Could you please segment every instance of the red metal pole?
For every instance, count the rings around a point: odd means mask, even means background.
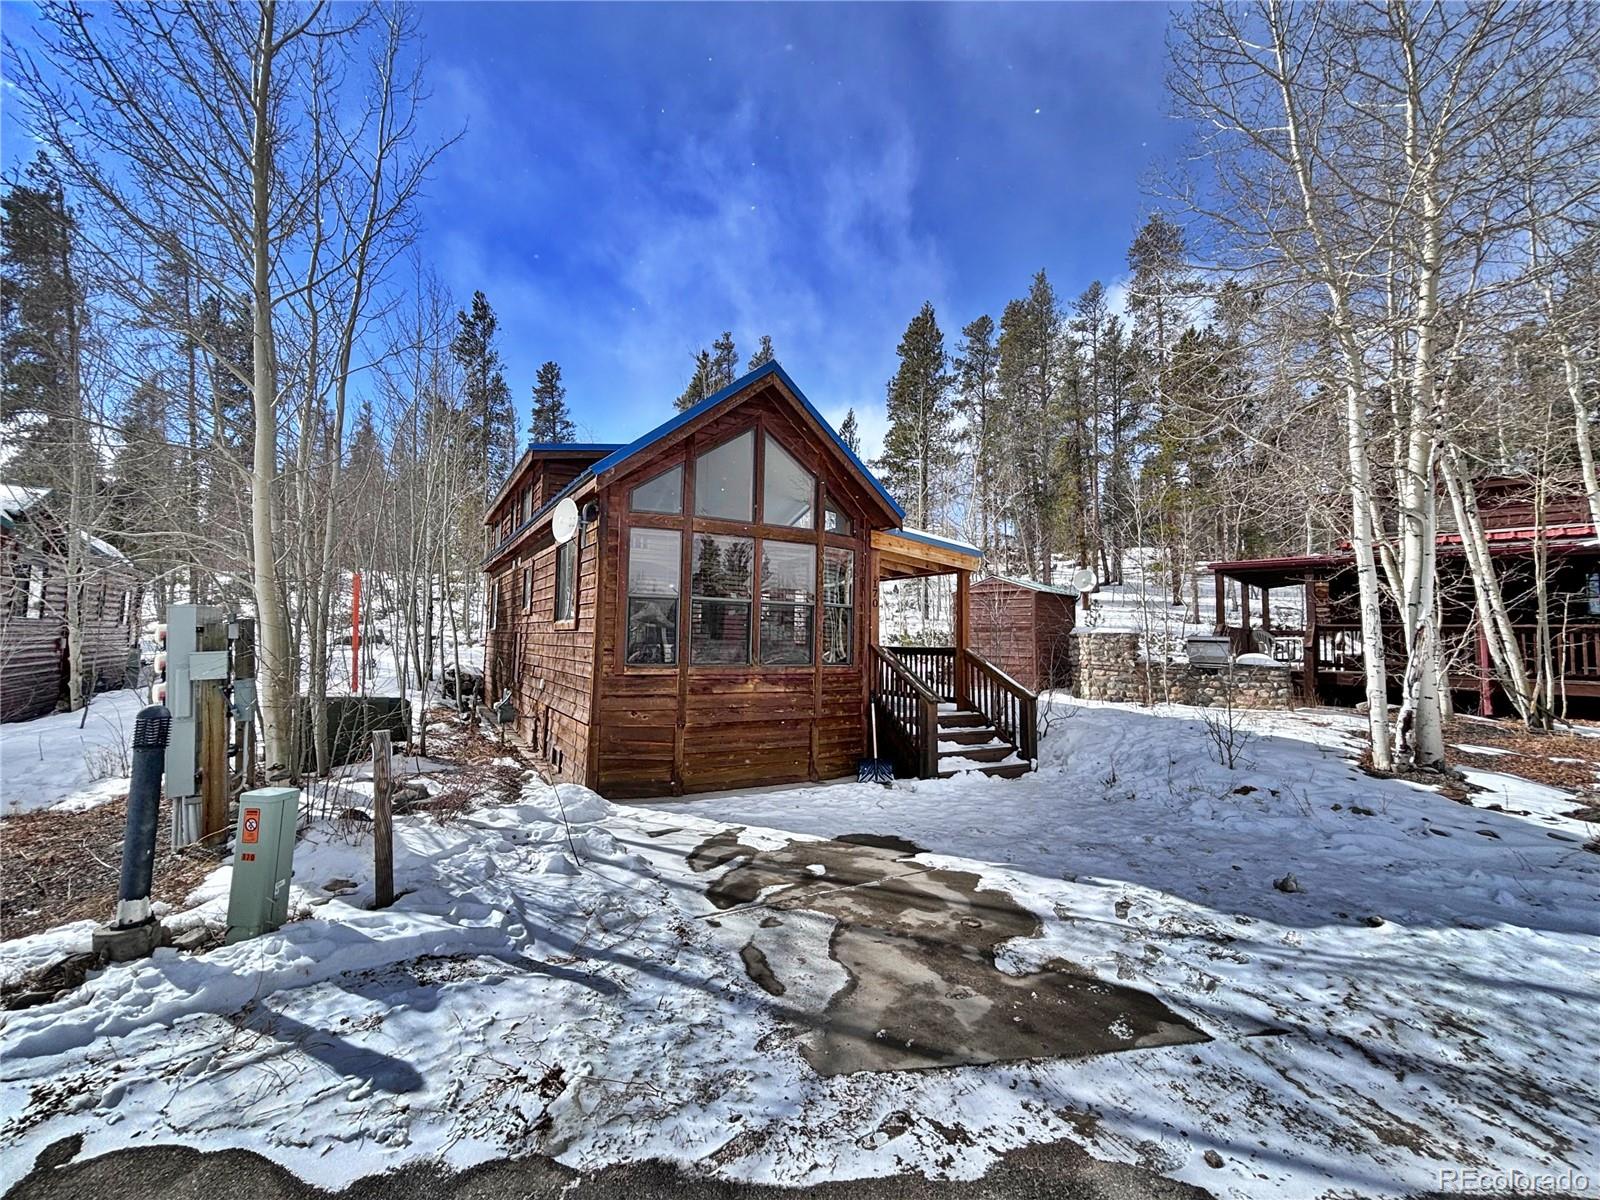
[[[361,618],[360,610],[361,588],[361,576],[359,572],[353,572],[352,597],[352,693],[360,694],[360,640]]]

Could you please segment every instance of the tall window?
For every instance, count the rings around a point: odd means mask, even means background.
[[[823,576],[823,663],[827,665],[846,665],[852,661],[853,639],[854,571],[854,553],[847,549],[829,547],[825,550]]]
[[[762,547],[760,641],[760,662],[769,665],[803,665],[813,663],[813,635],[816,593],[815,546],[769,540],[763,540]]]
[[[669,665],[677,663],[681,572],[681,535],[678,531],[636,528],[629,531],[626,662],[635,665]]]
[[[573,538],[558,546],[556,554],[556,564],[554,619],[558,621],[572,620],[575,611],[577,539]]]
[[[748,431],[698,456],[695,468],[695,513],[699,516],[734,521],[748,522],[752,520],[754,465],[754,434]]]
[[[28,619],[39,619],[43,618],[46,592],[46,570],[43,565],[35,563],[29,566],[26,615]]]
[[[765,524],[814,529],[816,484],[814,478],[771,435],[764,438],[765,458],[763,472],[763,501],[762,519]]]
[[[488,626],[491,630],[498,628],[499,603],[500,591],[500,580],[497,576],[491,581],[488,598]]]
[[[750,660],[751,617],[754,543],[753,539],[696,533],[693,544],[691,622],[691,664],[747,664]]]
[[[531,564],[524,566],[521,570],[521,608],[524,612],[531,608],[532,588],[532,577],[533,569]]]

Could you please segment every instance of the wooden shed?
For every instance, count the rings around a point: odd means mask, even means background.
[[[834,777],[852,773],[866,750],[869,706],[878,705],[880,737],[921,776],[974,768],[1012,775],[1032,764],[1033,700],[968,649],[962,625],[954,647],[905,655],[877,644],[876,601],[879,579],[954,573],[964,603],[967,578],[982,564],[979,550],[902,526],[903,510],[773,361],[627,445],[539,443],[529,446],[486,511],[487,698],[508,700],[514,731],[541,756],[553,777],[585,784],[610,797],[649,796]],[[959,720],[974,754],[957,757],[950,725]]]
[[[1068,686],[1068,640],[1075,621],[1077,591],[1071,587],[1050,585],[992,574],[976,582],[971,589],[971,640],[973,648],[1019,682],[1035,691]]]
[[[67,575],[62,528],[52,512],[50,491],[0,483],[0,721],[20,721],[47,714],[65,704],[68,694]],[[136,651],[141,593],[137,574],[125,556],[104,541],[83,533],[81,605],[83,609],[85,692],[128,686],[138,667]]]

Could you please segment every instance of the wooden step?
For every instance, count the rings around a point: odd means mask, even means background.
[[[988,718],[981,713],[963,710],[952,710],[950,711],[940,711],[938,715],[938,722],[941,729],[950,729],[968,727],[987,726]]]
[[[991,726],[962,726],[939,729],[939,740],[943,742],[956,742],[968,745],[980,744],[995,740],[999,737],[998,731]]]
[[[1030,767],[1027,762],[1014,762],[1012,763],[987,765],[979,768],[971,768],[965,771],[945,770],[940,772],[940,778],[949,778],[962,773],[974,774],[979,773],[998,778],[1017,778],[1029,773]]]
[[[998,762],[1015,754],[1015,747],[1008,743],[1000,742],[993,745],[964,745],[957,748],[940,750],[939,755],[941,761],[949,759],[964,759],[976,762]]]

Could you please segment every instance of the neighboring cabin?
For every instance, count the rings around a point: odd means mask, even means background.
[[[533,444],[521,458],[487,510],[488,700],[509,696],[515,728],[559,778],[585,784],[609,796],[646,796],[850,775],[867,749],[868,705],[877,696],[885,750],[922,775],[973,766],[950,750],[953,722],[961,721],[980,768],[1026,769],[1013,750],[1032,738],[1016,715],[1020,704],[966,646],[966,622],[958,620],[957,647],[889,652],[876,644],[878,580],[954,572],[964,618],[969,575],[982,564],[976,549],[901,527],[903,511],[773,361],[629,445]],[[583,513],[576,535],[558,544],[551,519],[564,498]]]
[[[0,722],[26,720],[64,708],[68,698],[67,585],[64,533],[51,508],[51,494],[48,490],[0,484],[0,640]],[[127,558],[104,541],[84,534],[83,589],[85,693],[127,686],[137,671],[137,639],[141,591],[136,573]]]
[[[1476,484],[1482,521],[1514,626],[1530,668],[1537,636],[1536,583],[1542,573],[1550,604],[1550,622],[1556,633],[1557,695],[1591,708],[1600,697],[1600,545],[1583,496],[1556,496],[1536,510],[1530,481],[1513,476],[1486,479]],[[1228,634],[1235,652],[1261,651],[1298,668],[1302,694],[1314,702],[1355,702],[1365,697],[1357,584],[1353,554],[1343,549],[1338,553],[1213,563],[1218,634]],[[1503,699],[1477,626],[1474,597],[1460,533],[1443,531],[1436,538],[1441,616],[1440,627],[1452,690],[1473,697],[1479,712],[1491,715]],[[1296,591],[1305,619],[1301,627],[1283,627],[1273,622],[1271,596],[1281,589]],[[1398,614],[1385,596],[1383,615],[1389,665],[1404,662]],[[1238,624],[1229,624],[1224,615],[1230,610],[1240,613]],[[1399,684],[1399,671],[1390,670],[1391,684]]]

